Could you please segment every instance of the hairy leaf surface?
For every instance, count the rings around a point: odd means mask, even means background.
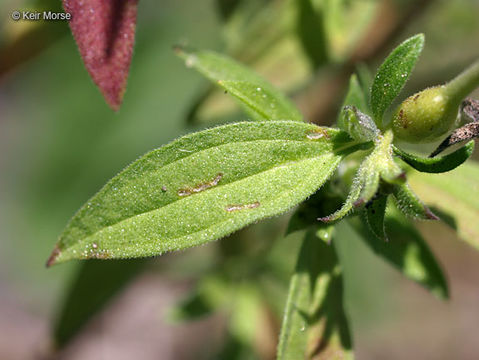
[[[401,91],[409,77],[419,57],[424,45],[424,34],[418,34],[406,40],[394,49],[379,68],[376,74],[371,90],[371,107],[376,121],[380,126],[384,113]]]
[[[463,163],[472,155],[475,145],[474,141],[469,141],[466,145],[451,153],[442,157],[424,158],[408,153],[394,146],[394,153],[400,157],[405,162],[417,170],[422,172],[431,173],[439,173],[451,171]]]
[[[274,88],[271,84],[248,68],[230,58],[211,51],[192,51],[182,48],[177,48],[177,53],[184,59],[187,66],[194,68],[237,98],[249,109],[256,120],[290,120],[303,121],[303,117],[293,103],[279,91]]]
[[[197,245],[223,237],[255,221],[282,213],[299,203],[319,188],[333,172],[344,154],[348,152],[349,137],[341,131],[293,121],[240,122],[188,135],[146,155],[129,166],[113,179],[81,208],[65,229],[49,261],[48,265],[73,259],[103,258],[122,258],[152,256]]]

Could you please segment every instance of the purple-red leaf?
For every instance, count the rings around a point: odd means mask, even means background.
[[[88,72],[103,94],[107,102],[114,110],[118,110],[122,102],[127,80],[133,50],[138,0],[63,0],[63,5],[66,12],[71,13],[72,17],[70,24],[71,29]]]

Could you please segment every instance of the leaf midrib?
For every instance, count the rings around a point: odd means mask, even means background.
[[[124,222],[138,217],[147,215],[149,213],[154,212],[179,202],[188,200],[192,196],[198,196],[208,191],[212,191],[220,189],[221,187],[230,186],[238,182],[243,181],[251,177],[258,176],[268,172],[275,169],[280,166],[275,166],[257,173],[249,175],[226,184],[216,186],[213,188],[207,189],[201,192],[202,193],[193,194],[183,198],[179,198],[167,204],[157,208],[149,210],[121,220],[115,223],[102,228],[90,234],[79,241],[80,242],[89,242],[86,240],[94,236],[98,233],[107,229],[115,227]],[[290,161],[288,164],[303,162],[310,160],[317,159],[330,155],[330,156],[337,157],[341,155],[327,154],[323,154],[319,156],[310,157],[295,161]],[[184,236],[190,236],[194,234],[205,230],[217,225],[231,220],[227,218],[227,220],[220,222],[194,232]],[[282,193],[288,193],[293,190],[288,190]],[[171,240],[179,239],[180,237],[176,238],[172,238]],[[285,164],[280,165],[284,166]]]

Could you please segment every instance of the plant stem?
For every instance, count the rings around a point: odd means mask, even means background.
[[[449,96],[453,99],[460,103],[465,97],[479,86],[479,60],[478,60],[456,77],[448,83],[446,85],[446,90]]]

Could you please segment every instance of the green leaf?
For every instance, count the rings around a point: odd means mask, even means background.
[[[75,259],[99,258],[104,259],[153,256],[202,244],[220,238],[256,221],[282,213],[301,202],[319,188],[332,174],[343,156],[350,150],[349,137],[341,131],[293,121],[268,121],[231,124],[188,135],[147,154],[129,166],[109,182],[79,210],[64,230],[49,260],[48,265]]]
[[[394,184],[403,181],[402,177],[403,173],[392,157],[392,152],[391,143],[393,139],[392,133],[389,131],[377,139],[373,150],[369,156],[362,162],[355,177],[346,201],[341,208],[332,214],[318,219],[324,222],[331,222],[336,221],[349,214],[354,209],[365,204],[372,199],[378,190],[381,179]]]
[[[57,346],[61,347],[68,343],[85,324],[107,304],[109,300],[115,296],[128,282],[142,270],[146,262],[143,258],[139,260],[119,260],[106,262],[102,261],[92,261],[83,263],[79,269],[58,315],[58,318],[54,330],[54,338]]]
[[[368,111],[367,103],[364,90],[359,82],[358,78],[354,73],[350,78],[348,91],[344,100],[342,108],[346,106],[350,106],[355,107],[364,113],[367,113]],[[338,127],[346,131],[347,129],[342,127],[342,113],[341,111],[338,121]]]
[[[335,354],[334,358],[343,359],[353,359],[351,337],[343,303],[343,280],[337,256],[334,247],[325,243],[316,237],[314,231],[308,231],[305,236],[294,274],[291,279],[288,297],[279,342],[277,360],[287,360],[333,358],[331,354]]]
[[[354,139],[361,142],[367,142],[375,140],[379,136],[379,131],[376,126],[373,120],[367,115],[363,113],[353,106],[347,106],[343,108],[341,119],[339,123],[339,128],[344,129]]]
[[[430,220],[438,220],[439,218],[417,197],[411,189],[407,183],[399,185],[395,185],[393,188],[393,192],[398,208],[407,216],[413,219]]]
[[[326,34],[324,19],[324,15],[322,11],[317,11],[313,6],[310,0],[296,0],[296,5],[298,8],[298,17],[296,22],[297,26],[297,32],[302,46],[314,69],[318,68],[328,62],[328,40]]]
[[[277,90],[268,82],[248,68],[228,57],[209,51],[195,51],[182,48],[176,48],[177,54],[185,60],[186,66],[195,68],[209,79],[225,89],[238,99],[250,110],[256,120],[288,120],[303,121],[303,117],[293,103]]]
[[[385,229],[384,219],[386,210],[387,199],[387,195],[382,194],[368,203],[365,208],[364,215],[366,222],[368,225],[371,232],[379,239],[383,241],[388,241]]]
[[[360,110],[366,113],[370,113],[370,109],[369,109],[371,89],[373,81],[373,75],[367,65],[363,63],[358,63],[356,70],[359,83],[364,95],[366,102],[366,106],[364,109],[360,108]]]
[[[454,217],[459,237],[477,249],[479,249],[479,188],[478,184],[479,174],[479,166],[476,162],[470,161],[452,171],[444,174],[433,175],[416,172],[411,172],[408,176],[409,182],[419,197],[429,205],[433,206],[441,211]]]
[[[394,206],[388,206],[388,210],[385,218],[385,226],[388,233],[389,241],[387,242],[378,239],[370,230],[366,222],[357,217],[348,219],[348,223],[355,229],[369,247],[379,256],[397,268],[408,278],[418,283],[428,289],[436,296],[442,299],[448,298],[449,294],[446,280],[441,268],[431,251],[429,247],[420,234],[413,226],[410,221],[403,216]]]
[[[462,164],[472,155],[474,148],[474,141],[469,141],[466,145],[451,153],[445,156],[432,158],[422,158],[408,153],[394,146],[394,153],[400,157],[405,162],[418,171],[429,173],[441,173],[450,171]]]
[[[424,34],[418,34],[406,40],[397,47],[392,52],[379,68],[376,74],[371,90],[371,107],[375,120],[378,125],[382,124],[382,120],[384,113],[401,91],[409,77],[416,63],[424,45]]]

